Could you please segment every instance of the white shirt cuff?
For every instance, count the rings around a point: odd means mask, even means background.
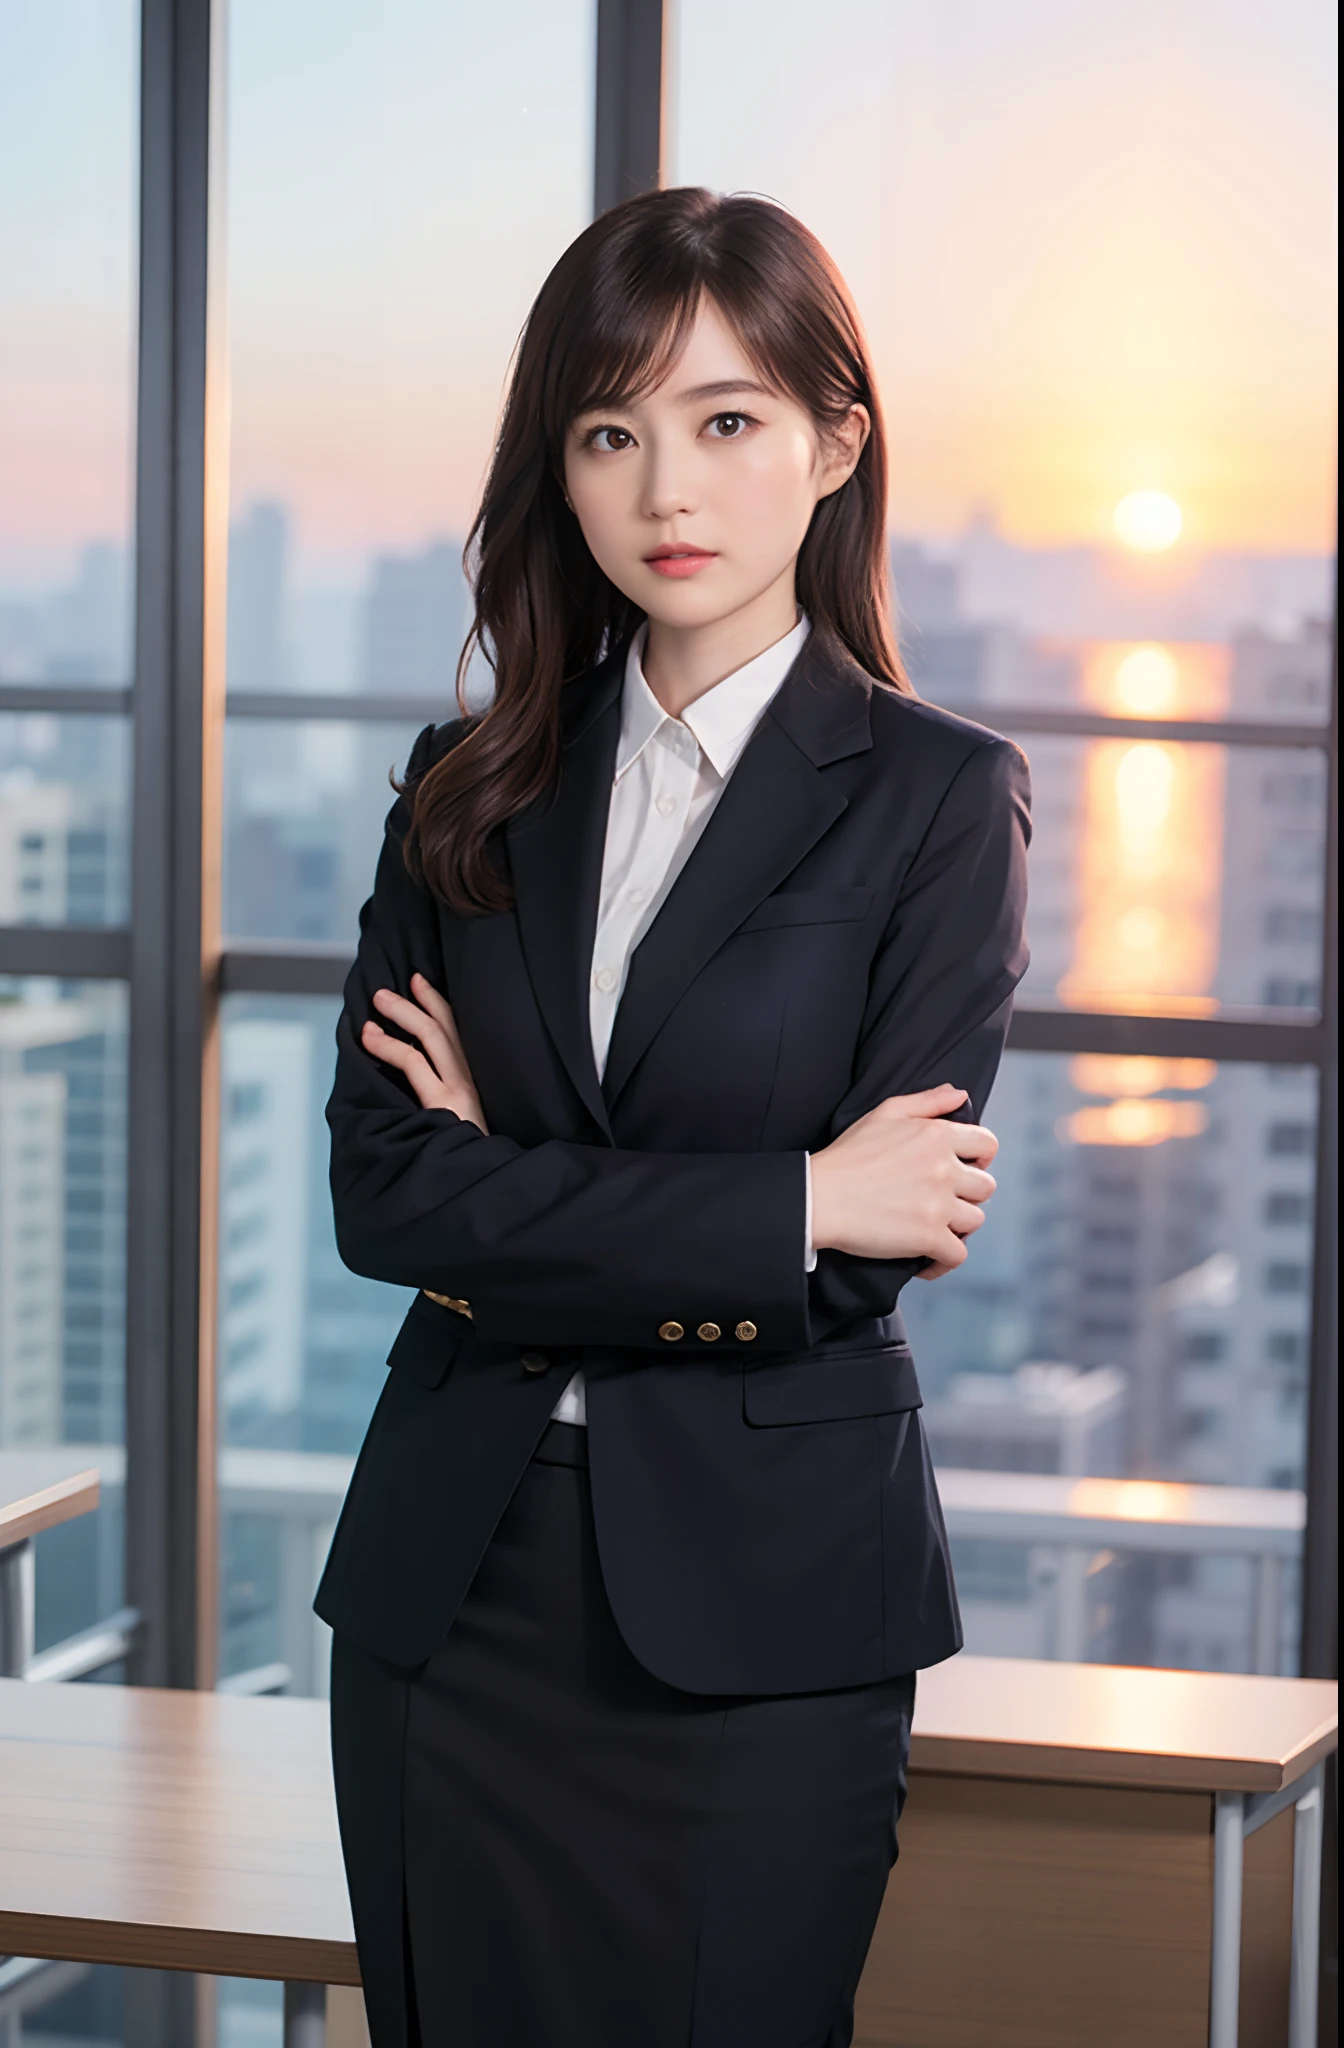
[[[812,1226],[812,1163],[810,1155],[805,1155],[805,1242],[804,1247],[805,1259],[804,1270],[809,1273],[816,1269],[817,1263],[817,1254],[813,1243]]]

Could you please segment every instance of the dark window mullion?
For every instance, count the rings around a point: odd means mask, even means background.
[[[0,926],[0,976],[37,976],[74,980],[127,979],[130,972],[131,940],[128,928],[24,925]]]
[[[1238,721],[1184,721],[1128,718],[987,704],[947,707],[980,715],[1006,734],[1050,737],[1156,739],[1181,744],[1221,745],[1236,749],[1327,750],[1330,744],[1328,728]],[[253,720],[416,721],[443,721],[456,715],[455,701],[448,690],[440,696],[360,693],[312,693],[236,690],[229,691],[225,710],[230,718]]]
[[[597,26],[594,156],[594,214],[662,183],[665,154],[666,0],[597,0]]]
[[[0,684],[0,714],[24,714],[126,716],[132,710],[133,694],[130,687],[101,687],[96,685],[52,684]]]
[[[1306,1677],[1333,1678],[1338,1676],[1338,1150],[1339,791],[1338,586],[1336,570],[1336,607],[1327,775],[1322,1004],[1324,1051],[1321,1065],[1315,1195],[1314,1256],[1306,1458],[1307,1524],[1304,1544],[1301,1669]],[[1328,1867],[1335,1868],[1333,1850],[1327,1840]],[[1332,1825],[1337,1826],[1337,1802],[1331,1802]]]
[[[136,1682],[181,1686],[212,1683],[215,1592],[211,1359],[212,1190],[207,1172],[214,1121],[214,914],[206,879],[216,874],[223,691],[207,656],[207,566],[223,537],[212,524],[227,517],[219,492],[206,492],[207,441],[223,368],[208,314],[209,230],[220,175],[217,52],[222,39],[223,0],[142,0],[140,263],[136,505],[136,623],[128,1226],[127,1230],[127,1596],[145,1618],[132,1666]],[[190,2016],[181,2014],[164,2038],[188,2040]]]

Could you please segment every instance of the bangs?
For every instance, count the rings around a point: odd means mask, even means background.
[[[608,307],[593,307],[583,336],[575,335],[557,382],[554,424],[562,437],[576,418],[591,411],[626,405],[647,394],[663,381],[687,345],[704,295],[704,282],[699,276],[686,278],[680,289],[651,291],[638,298],[613,291]]]
[[[542,378],[543,428],[555,461],[574,421],[585,413],[632,403],[660,385],[685,348],[703,303],[713,302],[763,383],[800,401],[820,424],[841,418],[856,398],[875,410],[858,321],[830,261],[801,226],[766,202],[718,201],[716,218],[684,218],[655,238],[633,213],[612,233],[596,223],[562,260],[544,287],[534,314],[552,333]],[[716,202],[692,193],[702,215]]]

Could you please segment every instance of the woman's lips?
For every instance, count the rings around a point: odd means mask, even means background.
[[[644,558],[647,565],[661,576],[672,578],[689,578],[717,558],[713,552],[693,549],[661,549]]]

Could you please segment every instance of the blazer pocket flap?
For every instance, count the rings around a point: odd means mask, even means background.
[[[741,932],[791,925],[823,924],[860,921],[869,914],[875,895],[871,888],[854,887],[840,889],[784,891],[766,898],[736,929]]]
[[[748,1423],[759,1426],[835,1421],[908,1410],[923,1405],[912,1355],[907,1347],[807,1359],[802,1362],[773,1365],[766,1363],[746,1369],[744,1383],[744,1415]]]
[[[429,1389],[437,1387],[446,1376],[471,1327],[467,1318],[433,1301],[421,1292],[414,1298],[389,1352],[386,1363],[390,1369],[405,1374]]]

